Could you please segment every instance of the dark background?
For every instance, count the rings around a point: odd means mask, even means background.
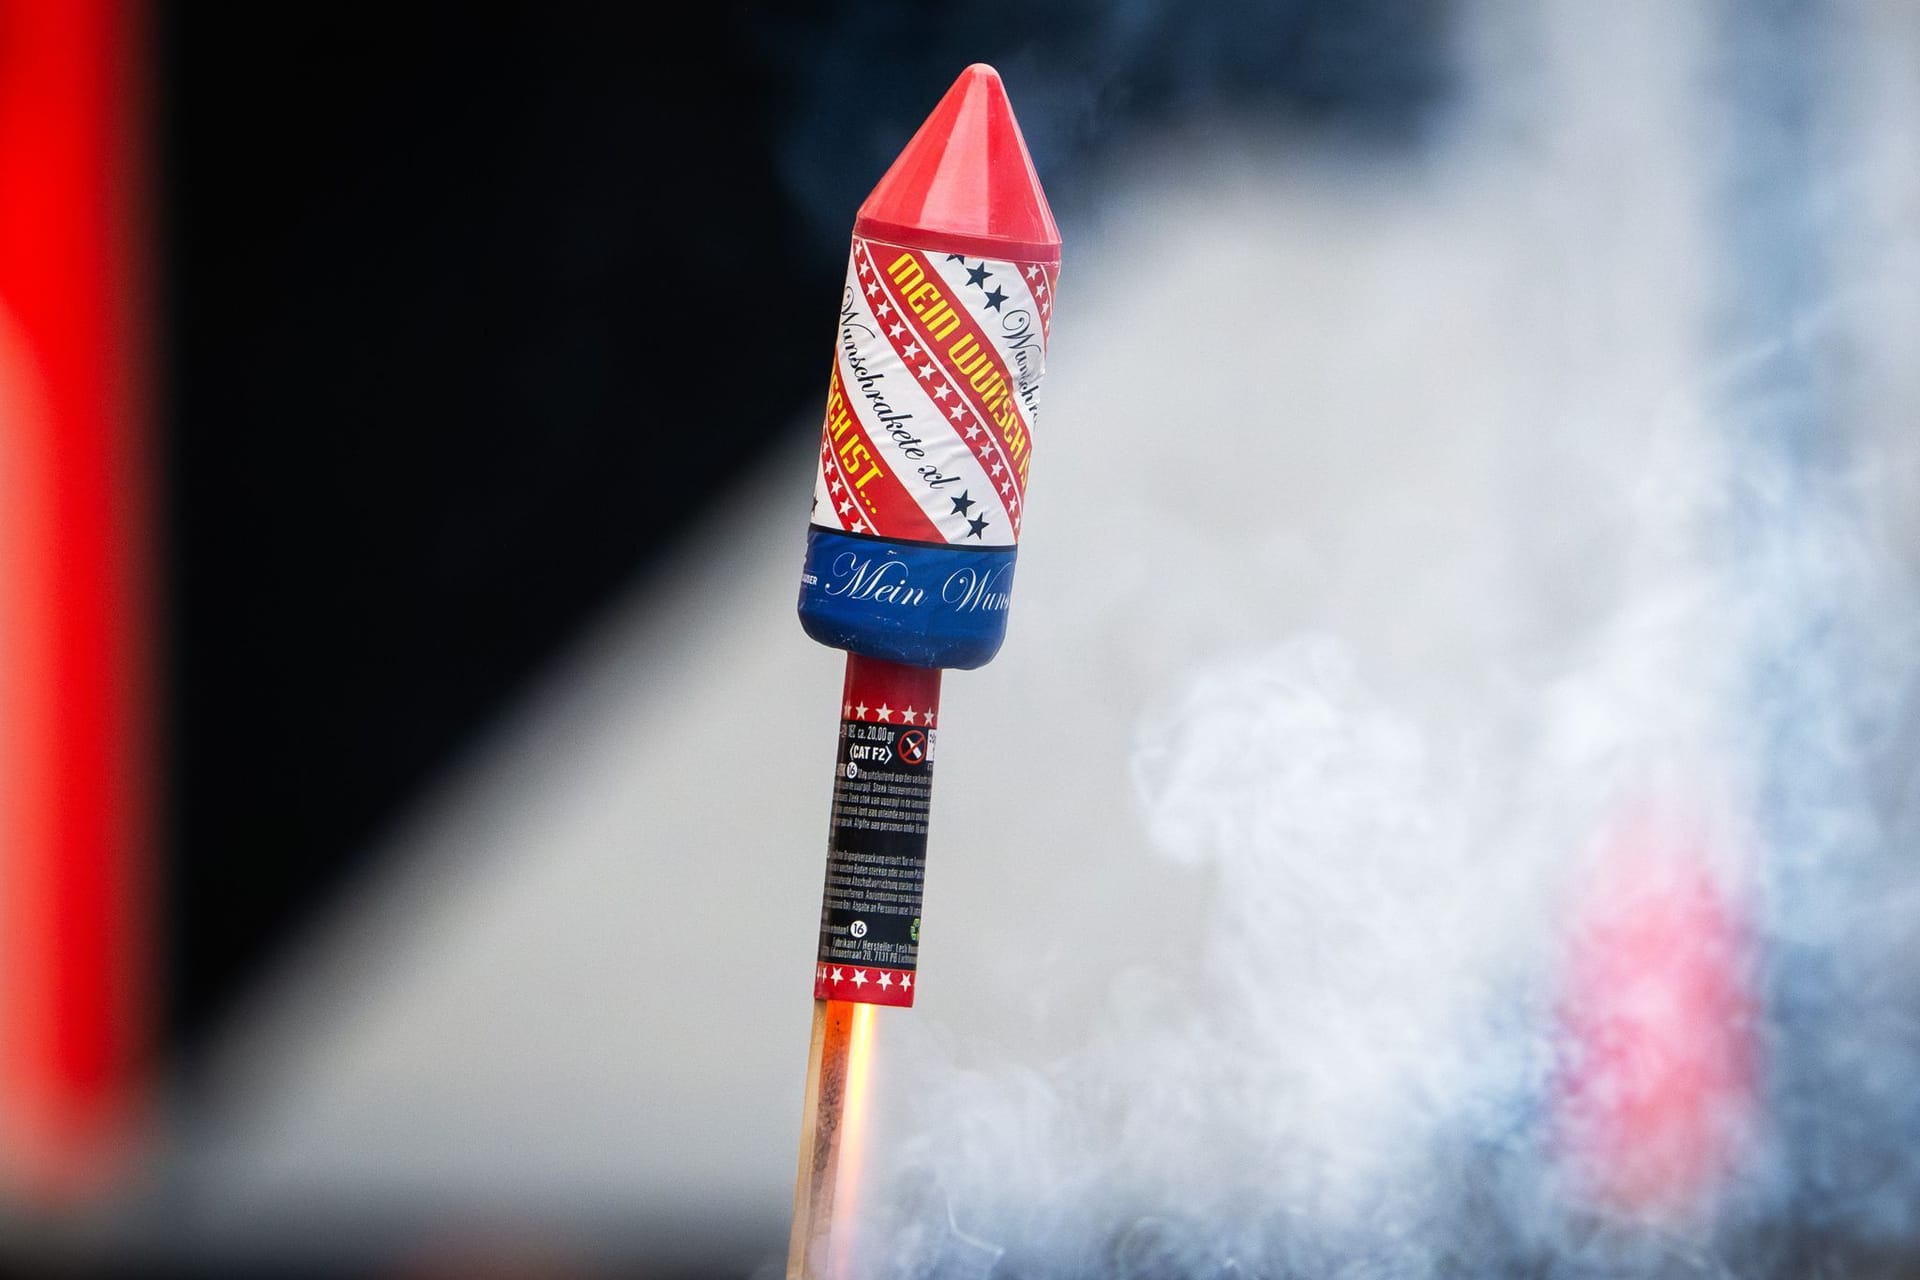
[[[700,503],[723,493],[768,441],[795,430],[820,392],[846,239],[858,203],[959,70],[976,59],[1001,68],[1067,235],[1097,233],[1102,178],[1145,129],[1197,139],[1244,116],[1276,117],[1390,149],[1415,142],[1447,95],[1446,8],[1439,0],[1308,0],[1187,7],[1175,3],[916,6],[852,3],[695,5],[663,15],[646,6],[160,6],[157,14],[166,532],[170,1040],[189,1051],[368,855],[379,834],[598,607],[677,546]],[[710,341],[744,297],[766,341],[743,367]]]

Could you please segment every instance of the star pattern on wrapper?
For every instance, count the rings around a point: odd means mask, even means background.
[[[816,969],[816,983],[829,998],[854,1000],[859,1002],[899,1005],[911,1005],[915,976],[911,970],[874,966],[856,969],[848,966],[835,967],[823,961]]]
[[[918,724],[931,729],[935,725],[936,711],[931,707],[921,709],[910,706],[903,709],[897,709],[884,704],[871,708],[862,701],[850,704],[843,704],[843,718],[851,720],[906,724]]]
[[[864,242],[855,241],[856,296],[864,295],[870,315],[883,318],[873,327],[927,401],[948,417],[948,426],[984,474],[988,499],[974,499],[969,491],[953,502],[952,524],[940,517],[937,527],[955,542],[983,542],[996,513],[1008,517],[1008,538],[1017,538],[1023,522],[1020,510],[1022,474],[1008,450],[1008,441],[972,401],[966,376],[951,366],[941,343],[929,343],[892,288],[880,261]],[[966,291],[964,307],[984,321],[984,311],[1004,311],[1004,304],[1035,305],[1043,318],[1050,309],[1050,270],[1042,264],[1001,262],[960,253],[942,255],[945,263],[959,266],[953,273],[942,268],[951,292]],[[829,510],[837,512],[841,526],[855,533],[894,532],[875,528],[882,511],[857,495],[849,477],[839,474],[830,442],[823,442],[822,455]],[[892,719],[903,713],[888,707],[880,718],[903,725],[918,721]],[[938,503],[931,491],[925,500]]]

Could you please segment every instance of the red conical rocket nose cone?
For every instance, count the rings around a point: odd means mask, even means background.
[[[1001,80],[993,67],[975,63],[962,73],[862,205],[855,226],[856,235],[918,247],[964,251],[1005,260],[1058,262],[1060,237]]]

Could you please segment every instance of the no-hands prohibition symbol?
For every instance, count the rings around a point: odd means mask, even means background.
[[[926,757],[926,738],[922,731],[915,729],[902,732],[895,745],[897,756],[904,764],[915,765],[923,763]]]

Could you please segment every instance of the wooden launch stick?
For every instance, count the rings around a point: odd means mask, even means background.
[[[834,1259],[827,1256],[831,1243],[841,1158],[850,1138],[857,1144],[858,1108],[873,1007],[853,1001],[818,1000],[815,1005],[789,1252],[789,1277],[822,1277],[834,1274]]]

